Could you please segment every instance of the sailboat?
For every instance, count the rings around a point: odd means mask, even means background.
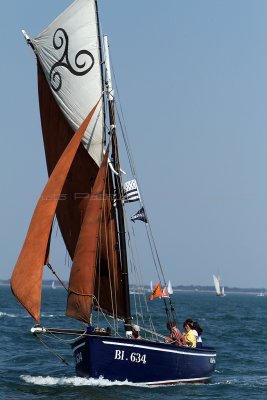
[[[48,336],[52,339],[57,335],[68,338],[73,334],[72,349],[74,357],[76,374],[81,377],[102,378],[112,381],[125,381],[150,385],[174,384],[180,382],[208,382],[214,372],[216,361],[216,350],[210,347],[195,348],[165,343],[167,333],[157,332],[150,314],[134,313],[130,298],[129,283],[130,273],[137,263],[132,251],[130,234],[132,229],[144,227],[149,240],[149,246],[162,288],[166,284],[144,202],[140,191],[128,141],[124,128],[120,127],[121,139],[116,125],[118,109],[112,83],[108,38],[100,34],[97,0],[74,0],[37,38],[32,38],[23,30],[24,37],[33,50],[37,61],[39,104],[45,154],[49,178],[36,205],[25,240],[12,274],[11,287],[13,294],[35,321],[31,331],[35,337]],[[70,327],[44,327],[40,319],[43,271],[45,267],[50,269],[66,291],[66,318]],[[68,286],[62,280],[50,256],[50,243],[56,219],[71,261],[71,268]],[[164,309],[166,316],[161,326],[168,322],[178,323],[172,299],[164,299]],[[130,179],[126,178],[121,165],[120,139],[125,145],[129,159]],[[132,217],[128,218],[130,202],[138,205],[138,210]],[[142,339],[134,339],[133,334],[134,324],[138,324]],[[146,296],[142,300],[148,306]]]
[[[222,285],[221,287],[220,281],[221,279],[219,275],[218,276],[214,275],[213,274],[214,288],[215,286],[216,295],[220,297],[224,297],[225,295],[224,287]]]
[[[51,287],[53,288],[51,289],[56,289],[55,281],[52,281]]]
[[[169,295],[173,294],[173,290],[172,288],[171,281],[169,280],[167,288],[166,285],[163,289],[162,294],[163,299],[165,297],[169,297]]]
[[[170,280],[169,280],[167,289],[169,294],[173,294],[173,290],[172,285]]]

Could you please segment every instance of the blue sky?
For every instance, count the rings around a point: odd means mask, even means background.
[[[175,284],[212,285],[212,273],[219,272],[226,287],[267,287],[267,51],[267,4],[265,0],[250,1],[246,0],[134,0],[99,0],[99,6],[103,33],[109,33],[112,59],[141,187],[166,276]],[[10,0],[2,5],[0,30],[1,34],[1,59],[0,68],[1,90],[1,193],[1,248],[0,279],[9,278],[23,242],[35,203],[46,181],[46,169],[38,110],[36,64],[32,51],[24,42],[20,29],[24,29],[34,37],[71,2],[66,0],[47,0],[36,4],[36,0]],[[58,267],[63,278],[67,279],[69,270],[62,261]],[[147,269],[143,274],[147,283],[154,278]]]

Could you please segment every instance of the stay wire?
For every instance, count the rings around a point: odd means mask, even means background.
[[[48,267],[58,280],[66,291],[68,292],[68,289],[65,284],[57,274],[50,263],[47,263],[46,266]]]
[[[111,63],[114,80],[118,99],[119,105],[119,111],[117,107],[117,102],[114,101],[117,114],[118,120],[120,124],[122,134],[131,170],[133,176],[138,182],[136,171],[133,160],[128,133],[127,134],[127,129],[121,103],[117,82],[116,78],[115,71],[112,60],[111,58]],[[159,279],[161,281],[159,272],[157,267],[159,267],[164,284],[166,287],[166,280],[164,274],[162,265],[159,256],[155,241],[153,236],[151,227],[149,223],[147,223],[148,227],[147,234],[149,238],[150,247]],[[165,306],[167,317],[175,322],[176,318],[175,310],[171,301],[171,299],[169,299],[170,308],[170,312],[171,316],[169,314],[169,309],[166,300],[164,299]],[[147,212],[145,206],[141,200],[140,202],[145,211],[145,215],[147,216]],[[156,264],[155,258],[156,254],[157,263]],[[120,117],[121,114],[122,120]],[[140,187],[139,190],[141,192]]]
[[[47,348],[49,352],[56,356],[61,362],[68,366],[70,366],[70,364],[58,353],[54,350],[42,339],[37,335],[35,333],[34,335],[43,345],[43,346]]]
[[[118,120],[120,125],[123,138],[131,170],[133,177],[139,182],[134,164],[128,135],[124,116],[121,104],[116,78],[114,71],[113,65],[112,64],[113,73],[119,104],[120,109],[118,110],[117,106],[117,102],[115,102],[115,106],[117,113]],[[150,244],[153,243],[153,247],[151,245],[151,250],[152,252],[152,248],[154,249],[160,270],[165,285],[166,287],[166,281],[164,275],[163,269],[161,264],[155,241],[153,237],[152,232],[150,225],[149,223],[149,234],[151,235],[151,239]],[[147,213],[145,205],[142,200],[141,204],[144,208],[147,217]],[[155,261],[154,262],[157,270],[157,265]],[[159,274],[158,272],[159,279],[161,280]],[[120,116],[120,114],[122,116],[122,120]],[[141,191],[139,186],[139,190],[141,193]],[[153,257],[155,260],[154,256]]]

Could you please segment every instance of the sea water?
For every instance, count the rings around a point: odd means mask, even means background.
[[[141,398],[145,400],[179,399],[222,399],[241,400],[247,399],[267,400],[267,335],[265,331],[267,324],[267,296],[261,297],[251,294],[229,294],[223,298],[216,297],[214,293],[178,291],[172,297],[177,314],[178,324],[182,330],[182,322],[187,318],[197,319],[203,330],[203,342],[217,349],[217,362],[215,374],[209,384],[181,384],[164,387],[146,387],[125,382],[112,382],[102,379],[83,379],[75,376],[74,367],[70,345],[72,338],[62,341],[62,338],[56,337],[51,350],[47,348],[29,332],[34,321],[13,297],[8,286],[0,286],[0,322],[1,326],[0,341],[0,399],[11,400],[54,399],[59,400],[80,399],[84,400],[131,399]],[[63,289],[44,288],[41,322],[46,327],[73,327],[73,321],[65,317],[65,294]],[[154,299],[149,305],[153,315],[156,328],[167,335],[163,303],[161,299]],[[55,355],[55,349],[68,365],[61,362]]]

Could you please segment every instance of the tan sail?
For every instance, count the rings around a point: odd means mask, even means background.
[[[66,246],[72,260],[73,258],[81,226],[81,222],[84,215],[88,199],[92,189],[99,167],[85,149],[83,145],[80,144],[64,184],[62,191],[62,196],[63,200],[58,203],[56,214],[60,229]],[[62,154],[67,144],[72,137],[74,133],[66,119],[63,115],[53,95],[45,77],[42,69],[38,61],[38,83],[40,111],[42,129],[48,173],[49,177]]]
[[[105,192],[107,173],[108,150],[107,150],[95,181],[91,195],[87,206],[80,233],[74,256],[69,283],[69,291],[66,315],[80,320],[89,323],[90,319],[92,302],[94,294],[94,286],[99,240],[100,229],[105,199]]]
[[[124,319],[126,316],[124,293],[122,289],[122,273],[121,262],[119,253],[118,232],[115,216],[115,209],[113,205],[113,196],[114,192],[110,170],[109,170],[107,183],[105,200],[102,220],[99,252],[95,283],[95,288],[94,292],[98,303],[95,302],[95,307],[100,307],[102,311],[116,318]]]
[[[88,201],[99,168],[87,152],[82,144],[80,144],[63,187],[62,194],[64,201],[60,201],[57,206],[56,215],[63,238],[71,259],[73,259]],[[101,250],[98,255],[99,262],[95,282],[95,292],[99,304],[104,312],[123,318],[124,314],[124,301],[121,289],[121,271],[119,254],[117,229],[115,221],[115,210],[112,203],[112,198],[114,191],[110,170],[108,172],[108,178],[106,191],[110,194],[106,196],[101,232]],[[64,149],[63,144],[72,137],[73,132],[55,100],[39,63],[38,64],[38,75],[39,97],[41,119],[47,166],[49,175],[51,174]]]
[[[123,303],[119,291],[119,282],[121,281],[120,268],[117,246],[115,231],[116,227],[115,223],[114,208],[111,204],[109,190],[111,182],[108,171],[108,151],[107,151],[95,181],[91,195],[87,206],[75,252],[69,283],[69,292],[67,308],[67,316],[89,323],[93,302],[96,307],[100,307],[103,311],[117,316],[118,311],[123,315]]]
[[[12,274],[11,282],[11,286],[13,293],[19,301],[37,322],[40,318],[41,294],[43,267],[47,260],[50,235],[53,220],[58,202],[60,198],[63,186],[81,140],[98,104],[97,103],[86,118],[69,143],[64,151],[52,173],[40,197],[34,212],[23,247],[20,254]]]

